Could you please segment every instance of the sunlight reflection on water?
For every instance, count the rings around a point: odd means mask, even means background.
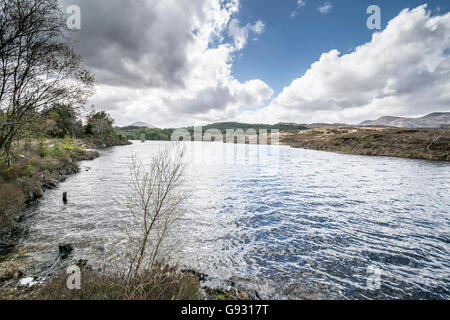
[[[286,298],[450,298],[450,266],[448,247],[450,241],[449,210],[450,164],[403,159],[355,156],[280,147],[239,145],[228,145],[217,143],[186,143],[194,154],[188,172],[189,190],[193,191],[186,214],[177,225],[177,236],[184,242],[179,259],[181,264],[209,275],[212,283],[227,281],[258,290],[263,297]],[[56,259],[58,242],[70,242],[76,247],[74,259],[87,258],[92,263],[100,256],[112,256],[127,244],[123,239],[123,226],[131,217],[118,203],[127,189],[131,158],[134,153],[145,163],[165,142],[137,142],[133,145],[113,148],[102,152],[102,157],[82,164],[91,169],[72,176],[55,190],[47,191],[42,202],[28,209],[33,215],[24,222],[31,229],[23,244],[38,265]],[[369,266],[381,270],[380,287],[373,291],[367,287]],[[60,198],[63,191],[69,191],[69,204],[65,207]],[[243,151],[247,156],[236,161],[236,151]]]

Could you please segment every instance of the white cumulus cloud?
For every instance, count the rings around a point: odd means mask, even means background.
[[[74,4],[81,8],[82,18],[82,29],[74,34],[76,49],[81,55],[88,68],[95,73],[97,82],[97,92],[91,101],[98,108],[111,113],[119,125],[129,124],[138,120],[147,122],[160,127],[190,125],[198,121],[206,122],[231,119],[235,117],[241,107],[260,107],[272,97],[273,91],[266,83],[257,79],[245,82],[238,81],[231,73],[234,56],[246,46],[250,37],[254,39],[263,33],[266,24],[259,20],[244,25],[238,20],[239,0],[170,0],[158,1],[136,0],[60,0],[63,7]]]
[[[258,121],[270,119],[274,122],[280,121],[311,122],[347,122],[354,123],[364,120],[386,115],[417,116],[436,111],[449,111],[450,107],[450,14],[431,16],[425,4],[414,9],[405,9],[398,16],[391,20],[385,30],[374,34],[371,41],[358,47],[351,53],[342,55],[339,51],[335,50],[325,53],[314,63],[304,75],[296,79],[273,100],[268,107],[255,112],[249,111],[241,115],[241,119],[251,119]]]

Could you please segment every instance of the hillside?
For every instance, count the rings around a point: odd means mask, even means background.
[[[445,113],[434,113],[418,118],[393,117],[389,116],[382,117],[377,120],[371,121],[364,121],[359,125],[366,126],[384,126],[404,128],[438,128],[442,126],[450,126],[450,111]]]

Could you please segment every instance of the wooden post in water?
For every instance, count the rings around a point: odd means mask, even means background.
[[[67,199],[67,192],[64,192],[63,195],[63,200],[64,204],[67,204],[68,200]]]

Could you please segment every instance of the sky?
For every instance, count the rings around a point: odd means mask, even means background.
[[[71,5],[79,5],[81,14],[81,29],[72,32],[75,49],[81,54],[84,64],[96,75],[96,93],[89,102],[99,110],[105,110],[115,118],[117,125],[127,125],[137,121],[143,121],[158,127],[177,127],[229,121],[264,123],[293,122],[297,123],[330,122],[357,123],[387,115],[417,117],[433,112],[450,111],[450,2],[446,0],[328,0],[126,0],[59,0],[63,9]],[[381,15],[381,30],[369,30],[366,21],[371,15],[366,12],[370,5],[378,5]]]

